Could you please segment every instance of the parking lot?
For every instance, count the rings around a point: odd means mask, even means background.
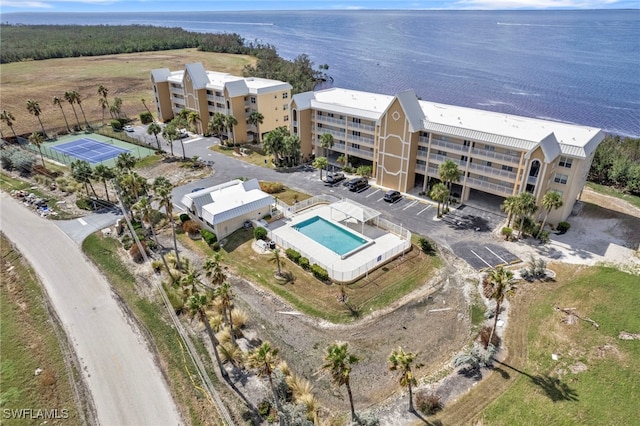
[[[452,244],[451,247],[455,254],[463,259],[475,269],[481,271],[503,265],[508,265],[520,262],[520,259],[512,253],[504,248],[496,244],[490,243],[477,242],[472,240],[466,240]]]

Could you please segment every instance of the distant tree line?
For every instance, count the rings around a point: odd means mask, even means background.
[[[640,195],[640,138],[634,138],[608,135],[597,148],[588,177],[588,181],[603,185],[616,187],[626,192],[636,195]]]
[[[273,45],[262,44],[257,41],[248,43],[237,33],[200,33],[185,31],[184,29],[141,25],[120,26],[116,25],[94,25],[90,26],[68,25],[0,25],[2,36],[2,48],[0,52],[0,63],[8,63],[29,60],[41,60],[45,59],[116,54],[189,48],[197,48],[202,51],[252,55],[258,58],[257,66],[247,66],[244,75],[281,80],[292,84],[294,93],[312,90],[317,82],[331,78],[326,75],[327,65],[319,66],[321,71],[313,69],[313,64],[305,53],[291,61],[281,58]]]

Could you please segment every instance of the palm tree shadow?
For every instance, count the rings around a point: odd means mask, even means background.
[[[417,417],[421,422],[428,426],[443,426],[443,423],[439,420],[437,420],[429,421],[420,414],[417,410],[413,410],[411,413]]]
[[[500,361],[495,361],[498,363],[528,377],[533,384],[539,387],[544,391],[548,398],[554,402],[563,401],[579,401],[577,392],[559,379],[554,377],[538,375],[533,376],[527,373]],[[501,375],[505,378],[510,378],[509,373],[499,368],[494,368],[501,371]]]

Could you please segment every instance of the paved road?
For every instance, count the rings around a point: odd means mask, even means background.
[[[37,272],[66,332],[72,343],[81,366],[83,377],[92,395],[97,417],[101,425],[179,425],[182,421],[167,386],[144,339],[119,306],[112,294],[109,284],[84,256],[77,244],[60,230],[53,221],[42,219],[4,193],[0,193],[2,209],[0,228],[16,245]]]

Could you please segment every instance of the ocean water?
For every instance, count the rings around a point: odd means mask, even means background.
[[[280,12],[203,12],[70,14],[38,13],[2,14],[1,22],[31,24],[142,24],[177,27],[200,32],[237,32],[248,41],[255,40],[274,45],[281,56],[291,59],[305,52],[316,65],[328,63],[334,86],[393,95],[399,91],[410,88],[425,100],[598,127],[612,133],[640,137],[640,10],[591,10],[587,11],[302,11]]]

